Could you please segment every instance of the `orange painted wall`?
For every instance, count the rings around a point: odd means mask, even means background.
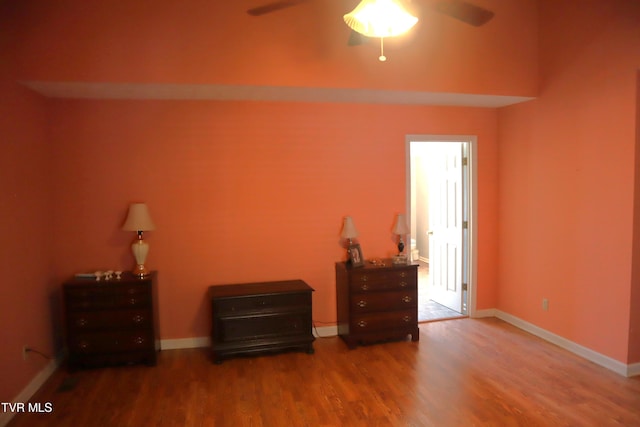
[[[634,218],[634,176],[636,167],[637,71],[640,66],[640,3],[629,1],[585,1],[577,8],[570,2],[543,0],[540,5],[541,94],[536,101],[503,109],[499,114],[499,218],[499,309],[624,363],[640,361],[636,342],[632,359],[628,350],[632,261],[632,234]],[[549,298],[549,312],[542,310],[542,298]]]
[[[53,298],[49,252],[51,231],[50,226],[51,201],[49,187],[50,177],[48,149],[46,137],[46,113],[44,100],[14,83],[13,71],[10,66],[1,66],[0,71],[0,150],[0,270],[3,274],[0,283],[0,402],[10,402],[48,362],[40,357],[31,357],[25,361],[22,357],[22,347],[26,344],[50,354],[54,348],[55,327],[53,319],[59,316],[58,304]],[[0,63],[7,64],[7,51],[0,52]]]
[[[631,296],[629,330],[629,336],[628,340],[629,344],[628,357],[628,361],[636,361],[640,360],[640,169],[636,160],[634,190],[634,215],[633,238],[632,274],[631,281]],[[640,156],[640,70],[638,70],[636,81],[636,136],[635,155],[637,160]]]
[[[307,87],[365,88],[443,92],[533,96],[537,93],[536,16],[536,0],[484,0],[481,5],[497,11],[494,20],[479,29],[434,12],[434,2],[427,0],[412,3],[421,8],[421,20],[407,40],[386,40],[387,63],[378,62],[379,43],[356,47],[346,46],[350,31],[341,17],[354,7],[356,0],[313,0],[289,9],[258,18],[249,16],[246,10],[269,1],[255,0],[213,1],[209,0],[169,1],[165,0],[117,2],[105,0],[94,0],[90,4],[76,0],[59,0],[48,2],[26,0],[18,4],[20,25],[19,42],[24,55],[20,58],[21,75],[24,80],[147,83],[233,84]]]
[[[134,236],[119,229],[130,201],[147,202],[158,230],[147,234],[151,249],[147,264],[160,272],[161,335],[163,339],[207,336],[209,309],[204,298],[208,285],[299,278],[314,287],[314,320],[335,323],[335,291],[334,262],[345,259],[339,236],[343,215],[352,215],[361,235],[360,239],[365,257],[389,257],[396,250],[390,232],[395,214],[405,210],[405,134],[478,134],[479,180],[479,260],[478,309],[495,307],[496,259],[496,110],[487,109],[245,102],[149,101],[58,101],[52,102],[51,123],[52,166],[55,179],[53,221],[55,280],[60,280],[80,270],[131,268],[133,261],[128,247]]]

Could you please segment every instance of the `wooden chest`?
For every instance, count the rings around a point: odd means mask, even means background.
[[[312,289],[302,280],[239,284],[211,286],[208,293],[211,304],[212,316],[211,345],[214,362],[219,363],[225,358],[237,355],[247,355],[291,349],[305,350],[309,354],[313,353],[312,314]]]
[[[63,284],[63,293],[66,339],[69,367],[73,369],[78,367],[143,362],[149,365],[156,365],[156,353],[160,348],[158,321],[156,271],[146,278],[140,279],[129,273],[125,272],[120,280],[98,281],[90,279],[71,279]]]
[[[417,320],[418,295],[417,288],[417,265],[394,265],[391,260],[383,260],[384,266],[370,264],[360,267],[352,267],[344,262],[336,263],[336,289],[338,325],[338,334],[350,348],[354,348],[360,343],[369,343],[394,339],[401,339],[410,334],[413,341],[419,341],[419,330]]]

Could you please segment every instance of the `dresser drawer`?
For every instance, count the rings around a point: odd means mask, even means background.
[[[417,307],[417,291],[414,289],[403,291],[375,292],[362,293],[352,294],[351,299],[350,308],[352,313],[362,313],[376,311],[383,311],[402,310],[406,308],[412,308]]]
[[[108,282],[103,285],[94,285],[90,287],[71,286],[65,289],[65,302],[68,310],[82,310],[103,309],[133,307],[148,307],[151,302],[151,289],[147,286],[126,286],[112,285]]]
[[[106,332],[102,333],[80,334],[71,335],[68,340],[69,351],[75,354],[92,354],[111,353],[154,350],[155,343],[152,331],[146,330],[132,330],[130,331]]]
[[[355,334],[374,332],[385,330],[401,330],[415,325],[417,321],[415,308],[407,310],[360,314],[353,314],[350,324],[351,332]]]
[[[379,271],[369,271],[353,272],[350,283],[351,292],[361,292],[382,291],[398,289],[398,290],[407,289],[415,289],[417,285],[417,275],[409,271],[402,270],[398,271],[383,270]]]
[[[113,290],[105,286],[97,284],[91,287],[79,286],[70,286],[65,288],[64,293],[65,306],[67,310],[74,310],[97,309],[113,306]]]
[[[213,311],[216,316],[225,316],[241,314],[262,313],[273,311],[291,310],[301,307],[307,307],[311,305],[311,292],[304,292],[302,293],[273,295],[271,294],[218,299],[213,301]]]
[[[215,339],[224,342],[252,340],[270,337],[281,337],[289,335],[303,335],[308,334],[312,327],[311,320],[311,314],[309,309],[301,312],[283,313],[277,313],[268,315],[244,316],[217,318],[215,328]]]
[[[147,310],[121,310],[117,311],[76,312],[70,312],[67,318],[69,332],[77,332],[93,330],[127,328],[150,327],[153,321],[151,312]]]

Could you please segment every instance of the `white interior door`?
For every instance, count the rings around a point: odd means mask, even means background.
[[[430,272],[429,293],[431,299],[457,312],[462,312],[463,290],[463,143],[430,143],[429,178],[429,268]]]

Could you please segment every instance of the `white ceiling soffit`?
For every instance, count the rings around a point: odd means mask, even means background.
[[[192,84],[157,84],[58,82],[26,81],[21,83],[39,94],[53,98],[90,99],[157,100],[242,100],[269,101],[347,103],[392,104],[452,106],[482,107],[497,108],[535,99],[531,97],[422,92],[360,89],[259,86]]]

